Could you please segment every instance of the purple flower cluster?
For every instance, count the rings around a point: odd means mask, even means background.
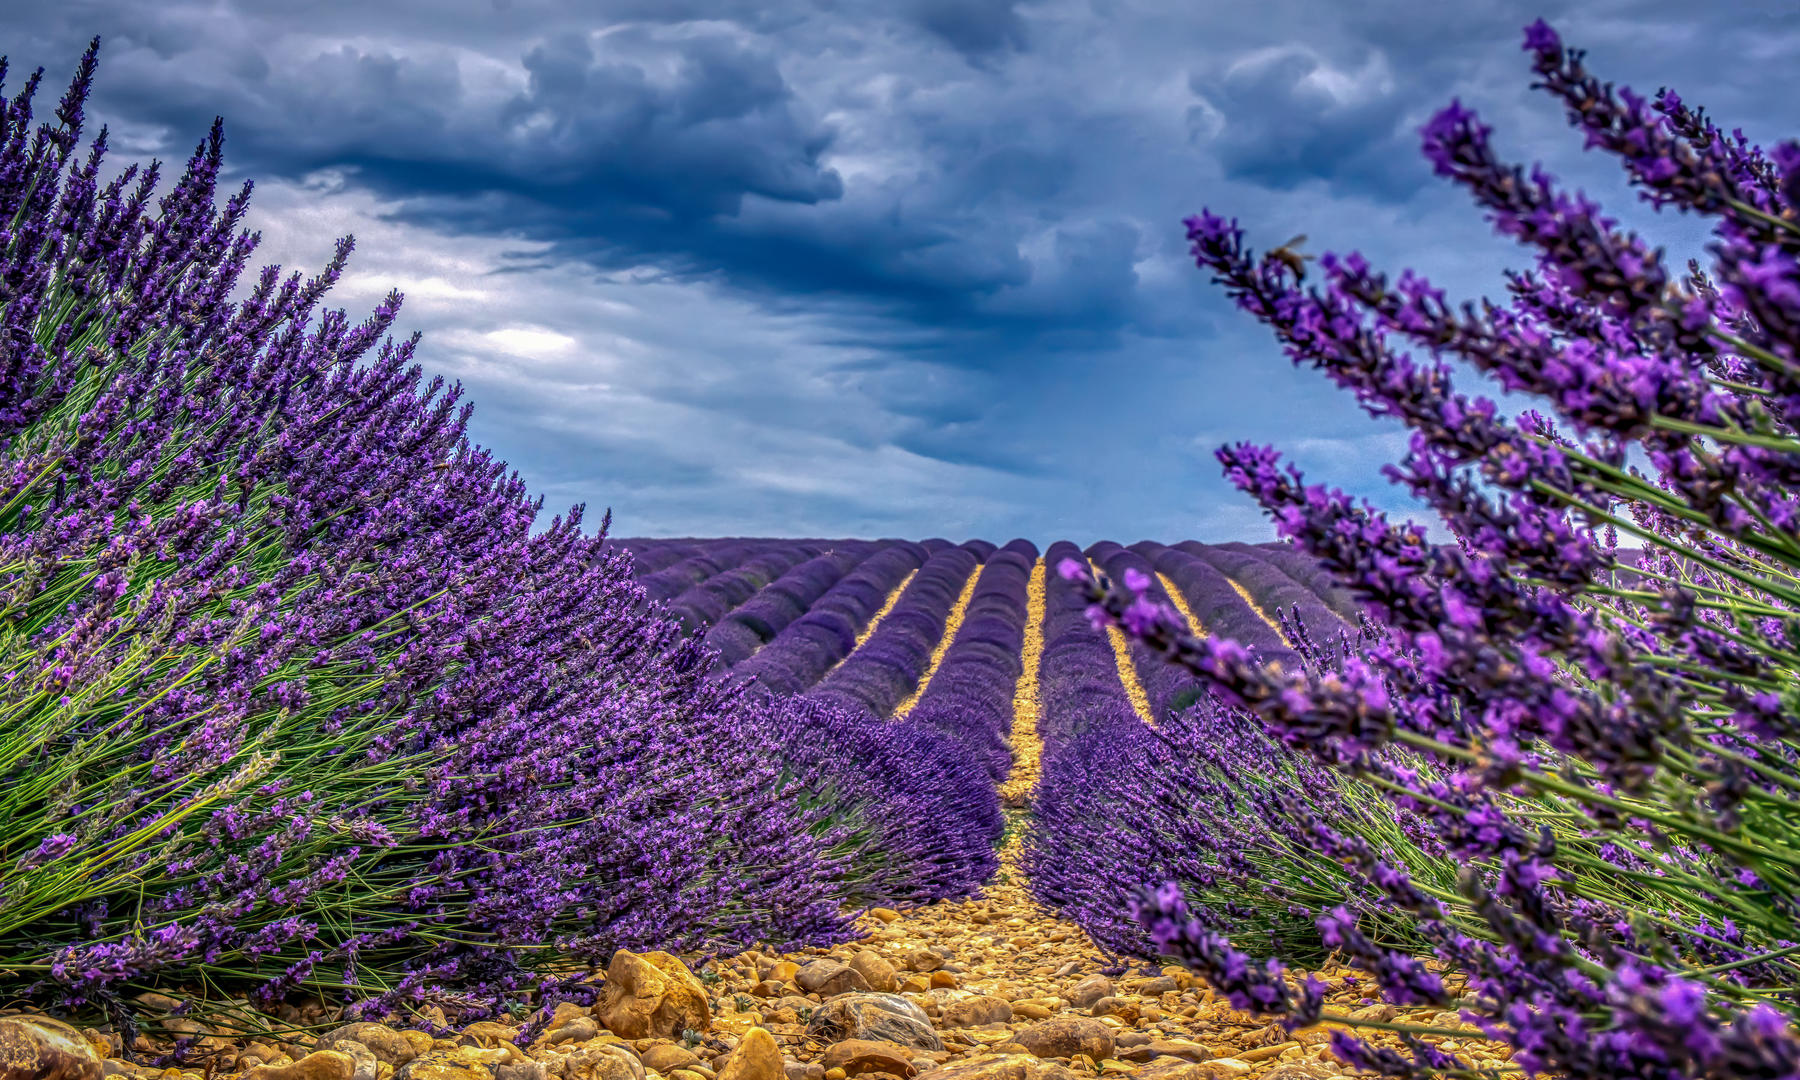
[[[1205,680],[1230,704],[1254,712],[1271,734],[1383,792],[1464,869],[1452,890],[1423,883],[1418,866],[1320,821],[1314,845],[1364,882],[1366,910],[1319,908],[1315,925],[1392,1000],[1452,1008],[1512,1049],[1526,1072],[1572,1077],[1800,1076],[1793,987],[1800,838],[1793,828],[1792,678],[1800,619],[1795,495],[1800,443],[1789,421],[1800,385],[1800,144],[1785,144],[1769,159],[1665,91],[1653,102],[1595,80],[1542,21],[1525,31],[1534,70],[1594,146],[1616,155],[1647,202],[1715,218],[1714,268],[1678,283],[1655,250],[1542,171],[1504,166],[1475,115],[1454,102],[1423,128],[1425,151],[1439,173],[1466,187],[1498,228],[1536,253],[1536,269],[1509,277],[1512,302],[1453,305],[1415,273],[1390,281],[1357,255],[1321,257],[1321,286],[1306,288],[1304,265],[1275,253],[1252,259],[1236,224],[1206,212],[1188,222],[1196,260],[1280,337],[1291,359],[1322,371],[1375,415],[1399,420],[1413,432],[1407,457],[1385,473],[1434,510],[1458,541],[1447,547],[1340,492],[1308,485],[1270,449],[1239,445],[1219,452],[1229,477],[1268,509],[1281,533],[1332,572],[1382,624],[1332,668],[1268,669],[1228,642],[1196,639],[1139,616],[1141,582],[1087,584],[1098,611]],[[1319,1016],[1316,995],[1293,990],[1279,964],[1256,964],[1226,944],[1216,923],[1167,887],[1144,895],[1137,910],[1160,950],[1202,969],[1242,1001],[1301,1025]],[[1471,1064],[1413,1039],[1408,1057],[1338,1033],[1333,1044],[1350,1064],[1397,1078],[1467,1072]],[[1451,981],[1369,932],[1370,906],[1406,913]],[[1544,410],[1510,419],[1455,384],[1469,368],[1538,398]],[[1398,339],[1431,350],[1431,364],[1396,351]],[[1616,540],[1622,532],[1646,545],[1626,562]]]

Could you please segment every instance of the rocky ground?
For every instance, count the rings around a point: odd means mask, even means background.
[[[243,1080],[849,1080],[1071,1080],[1083,1076],[1137,1077],[1143,1080],[1325,1080],[1350,1075],[1326,1049],[1329,1024],[1291,1035],[1237,1011],[1181,968],[1109,978],[1100,972],[1105,962],[1075,926],[1045,913],[1032,902],[1010,860],[984,899],[897,912],[878,909],[866,917],[866,940],[796,955],[751,953],[728,959],[697,978],[680,959],[660,953],[619,954],[608,969],[606,995],[592,1009],[565,1003],[542,1035],[520,1048],[515,1026],[477,1022],[448,1039],[359,1022],[301,1042],[202,1040],[214,1059],[204,1068],[153,1070],[123,1060],[117,1035],[23,1015],[0,1019],[0,1080],[90,1080],[119,1074],[137,1080],[212,1080],[241,1073]],[[1328,969],[1319,974],[1334,987],[1331,1010],[1373,1020],[1471,1032],[1453,1014],[1407,1013],[1363,998],[1353,974]],[[1505,1048],[1445,1035],[1432,1040],[1498,1065],[1506,1058]]]

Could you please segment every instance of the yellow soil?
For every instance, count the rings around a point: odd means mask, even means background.
[[[1119,677],[1133,708],[1145,723],[1154,725],[1154,715],[1145,690],[1136,670],[1130,653],[1129,642],[1121,628],[1109,624],[1106,628],[1108,638],[1112,648]],[[1089,559],[1089,564],[1097,575],[1101,571]]]
[[[948,614],[942,634],[915,689],[893,712],[892,719],[899,720],[908,714],[922,696],[949,649],[964,620],[969,603],[984,567],[977,565],[970,573],[957,599]]]
[[[1290,648],[1295,647],[1293,643],[1282,630],[1278,621],[1272,617],[1254,601],[1248,591],[1234,579],[1228,578],[1233,588],[1248,606],[1267,624],[1273,629]]]
[[[875,632],[880,623],[895,606],[918,572],[917,568],[907,574],[901,583],[890,593],[881,609],[877,611],[859,634],[852,653],[863,646]]]
[[[999,791],[1003,800],[1009,806],[1023,805],[1037,785],[1040,774],[1041,744],[1036,730],[1040,706],[1038,675],[1044,643],[1043,628],[1046,611],[1046,567],[1043,559],[1039,557],[1032,570],[1028,585],[1027,612],[1021,652],[1022,669],[1015,688],[1011,742],[1015,757],[1012,770]]]
[[[1206,632],[1182,594],[1167,576],[1159,573],[1157,578],[1167,596],[1182,616],[1191,634],[1197,637],[1206,637]]]

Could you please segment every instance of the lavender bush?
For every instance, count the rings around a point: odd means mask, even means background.
[[[819,555],[796,566],[733,609],[710,628],[705,637],[707,647],[717,652],[720,666],[729,667],[746,659],[806,612],[833,587],[877,550],[877,546],[853,542],[838,550]]]
[[[1509,275],[1510,303],[1452,306],[1419,274],[1391,281],[1358,256],[1322,257],[1323,287],[1305,287],[1305,264],[1246,252],[1237,226],[1207,212],[1188,222],[1197,260],[1281,337],[1291,357],[1327,373],[1375,415],[1399,419],[1413,432],[1410,453],[1386,473],[1431,507],[1459,539],[1446,547],[1339,492],[1308,485],[1271,450],[1244,445],[1219,452],[1228,474],[1270,511],[1283,535],[1331,569],[1387,627],[1387,640],[1322,677],[1261,667],[1229,640],[1196,641],[1165,621],[1137,619],[1131,629],[1261,718],[1268,730],[1423,814],[1465,870],[1452,897],[1424,890],[1402,867],[1326,837],[1320,847],[1353,866],[1394,909],[1414,912],[1442,970],[1373,942],[1351,911],[1319,913],[1326,939],[1372,972],[1389,1000],[1447,1007],[1514,1048],[1513,1061],[1528,1072],[1573,1077],[1789,1077],[1800,1075],[1800,1039],[1795,1036],[1796,870],[1793,646],[1800,544],[1793,528],[1800,445],[1787,417],[1800,398],[1800,144],[1783,144],[1770,159],[1664,90],[1652,101],[1599,82],[1541,21],[1525,31],[1538,84],[1562,100],[1590,146],[1617,156],[1646,201],[1716,219],[1711,274],[1692,262],[1679,281],[1656,252],[1542,171],[1504,166],[1474,115],[1454,102],[1424,127],[1425,152],[1439,173],[1465,186],[1499,229],[1536,252],[1536,269]],[[1211,975],[1239,1001],[1301,1026],[1321,1016],[1321,988],[1245,958],[1166,887],[1146,897],[1138,913],[1161,948]],[[1346,1061],[1391,1077],[1469,1073],[1469,1062],[1415,1040],[1403,1055],[1337,1032],[1333,1043]],[[1537,398],[1543,409],[1506,421],[1492,402],[1460,393],[1451,359]],[[1136,601],[1131,590],[1094,584],[1089,595],[1114,618]],[[1431,757],[1441,778],[1397,766],[1384,751],[1397,745]],[[1645,545],[1626,579],[1618,571],[1617,533]],[[1428,364],[1395,351],[1407,338],[1435,355]]]
[[[387,337],[401,302],[396,293],[361,323],[319,304],[343,270],[351,243],[315,278],[265,268],[232,300],[258,239],[239,229],[250,188],[217,201],[223,135],[217,125],[160,199],[157,164],[103,181],[104,130],[82,151],[83,107],[96,66],[92,48],[51,121],[33,121],[36,74],[0,110],[0,310],[1,566],[4,723],[0,733],[0,974],[10,999],[107,1010],[132,1033],[127,993],[151,985],[202,997],[205,1010],[235,1009],[225,989],[267,1008],[294,994],[316,994],[374,1016],[435,1006],[466,1020],[537,1002],[570,963],[602,961],[619,945],[725,950],[765,941],[825,941],[845,935],[846,879],[832,820],[774,752],[782,732],[705,677],[711,657],[645,606],[624,557],[581,527],[580,509],[536,527],[541,506],[506,467],[467,442],[459,389],[422,377],[411,340]]]

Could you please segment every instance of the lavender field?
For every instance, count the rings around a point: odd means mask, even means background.
[[[1380,467],[1417,519],[1307,478],[1274,447],[1236,441],[1215,453],[1225,477],[1271,527],[1241,542],[630,537],[578,506],[553,515],[522,474],[474,441],[464,385],[436,375],[429,340],[404,330],[398,291],[361,316],[328,303],[352,278],[352,239],[313,272],[258,265],[247,184],[228,184],[221,124],[176,168],[116,161],[89,118],[99,42],[53,107],[30,75],[0,111],[0,1080],[1032,1080],[1800,1078],[1800,433],[1800,142],[1763,152],[1666,89],[1650,99],[1600,81],[1541,19],[1522,38],[1531,77],[1647,204],[1707,221],[1712,264],[1670,268],[1662,251],[1546,172],[1506,163],[1476,112],[1452,101],[1419,129],[1425,160],[1529,255],[1501,299],[1455,304],[1422,273],[1377,271],[1362,254],[1249,249],[1245,226],[1208,208],[1184,222],[1193,263],[1283,349],[1406,437],[1400,459]]]

